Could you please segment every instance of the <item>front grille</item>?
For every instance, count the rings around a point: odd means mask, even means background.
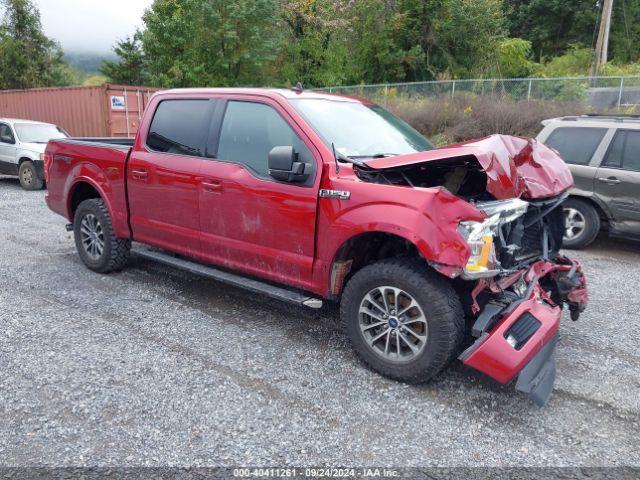
[[[512,344],[516,350],[520,350],[526,343],[536,332],[541,327],[541,322],[534,317],[534,316],[527,312],[522,315],[507,331],[505,334],[505,339],[512,337],[514,343]]]

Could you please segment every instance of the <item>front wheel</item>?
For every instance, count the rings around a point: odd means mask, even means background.
[[[106,273],[122,269],[126,263],[131,249],[131,241],[127,239],[116,238],[109,213],[102,199],[89,199],[80,203],[74,217],[74,235],[77,250],[84,264],[90,269],[100,273]]]
[[[424,262],[410,259],[391,259],[370,265],[357,272],[348,283],[343,294],[341,304],[341,317],[348,337],[361,359],[374,370],[388,377],[410,383],[420,383],[428,381],[440,372],[457,354],[463,339],[465,322],[462,306],[458,296],[448,281],[428,269]]]
[[[21,186],[26,190],[39,190],[43,188],[44,182],[39,176],[33,162],[26,160],[20,164],[18,173]]]

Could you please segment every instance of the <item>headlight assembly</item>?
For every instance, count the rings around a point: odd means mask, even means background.
[[[463,274],[463,278],[474,279],[494,276],[500,272],[500,266],[496,255],[495,238],[498,234],[498,229],[504,224],[515,220],[526,213],[529,204],[519,199],[491,202],[480,204],[476,207],[489,217],[482,222],[468,221],[461,221],[458,230],[468,244],[471,253]]]

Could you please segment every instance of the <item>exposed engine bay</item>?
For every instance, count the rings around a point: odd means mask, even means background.
[[[547,200],[530,201],[525,214],[510,222],[500,225],[497,231],[496,246],[496,255],[499,263],[504,270],[517,269],[539,259],[549,260],[557,257],[562,246],[564,217],[560,205],[566,196]]]
[[[368,182],[404,186],[427,188],[442,186],[455,195],[465,199],[479,201],[493,199],[487,191],[487,175],[474,155],[450,159],[438,160],[422,163],[402,166],[380,170],[370,169],[363,165],[354,166],[355,174],[362,180]]]

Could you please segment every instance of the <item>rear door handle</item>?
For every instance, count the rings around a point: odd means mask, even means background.
[[[132,170],[131,175],[134,180],[141,180],[145,181],[148,177],[148,172],[145,170]]]
[[[605,178],[601,177],[602,178],[598,178],[598,181],[611,185],[615,185],[620,183],[622,182],[618,179],[614,177]]]
[[[204,190],[210,192],[214,192],[218,193],[223,191],[222,183],[220,181],[214,180],[208,179],[210,180],[204,180],[202,181],[202,185]]]

